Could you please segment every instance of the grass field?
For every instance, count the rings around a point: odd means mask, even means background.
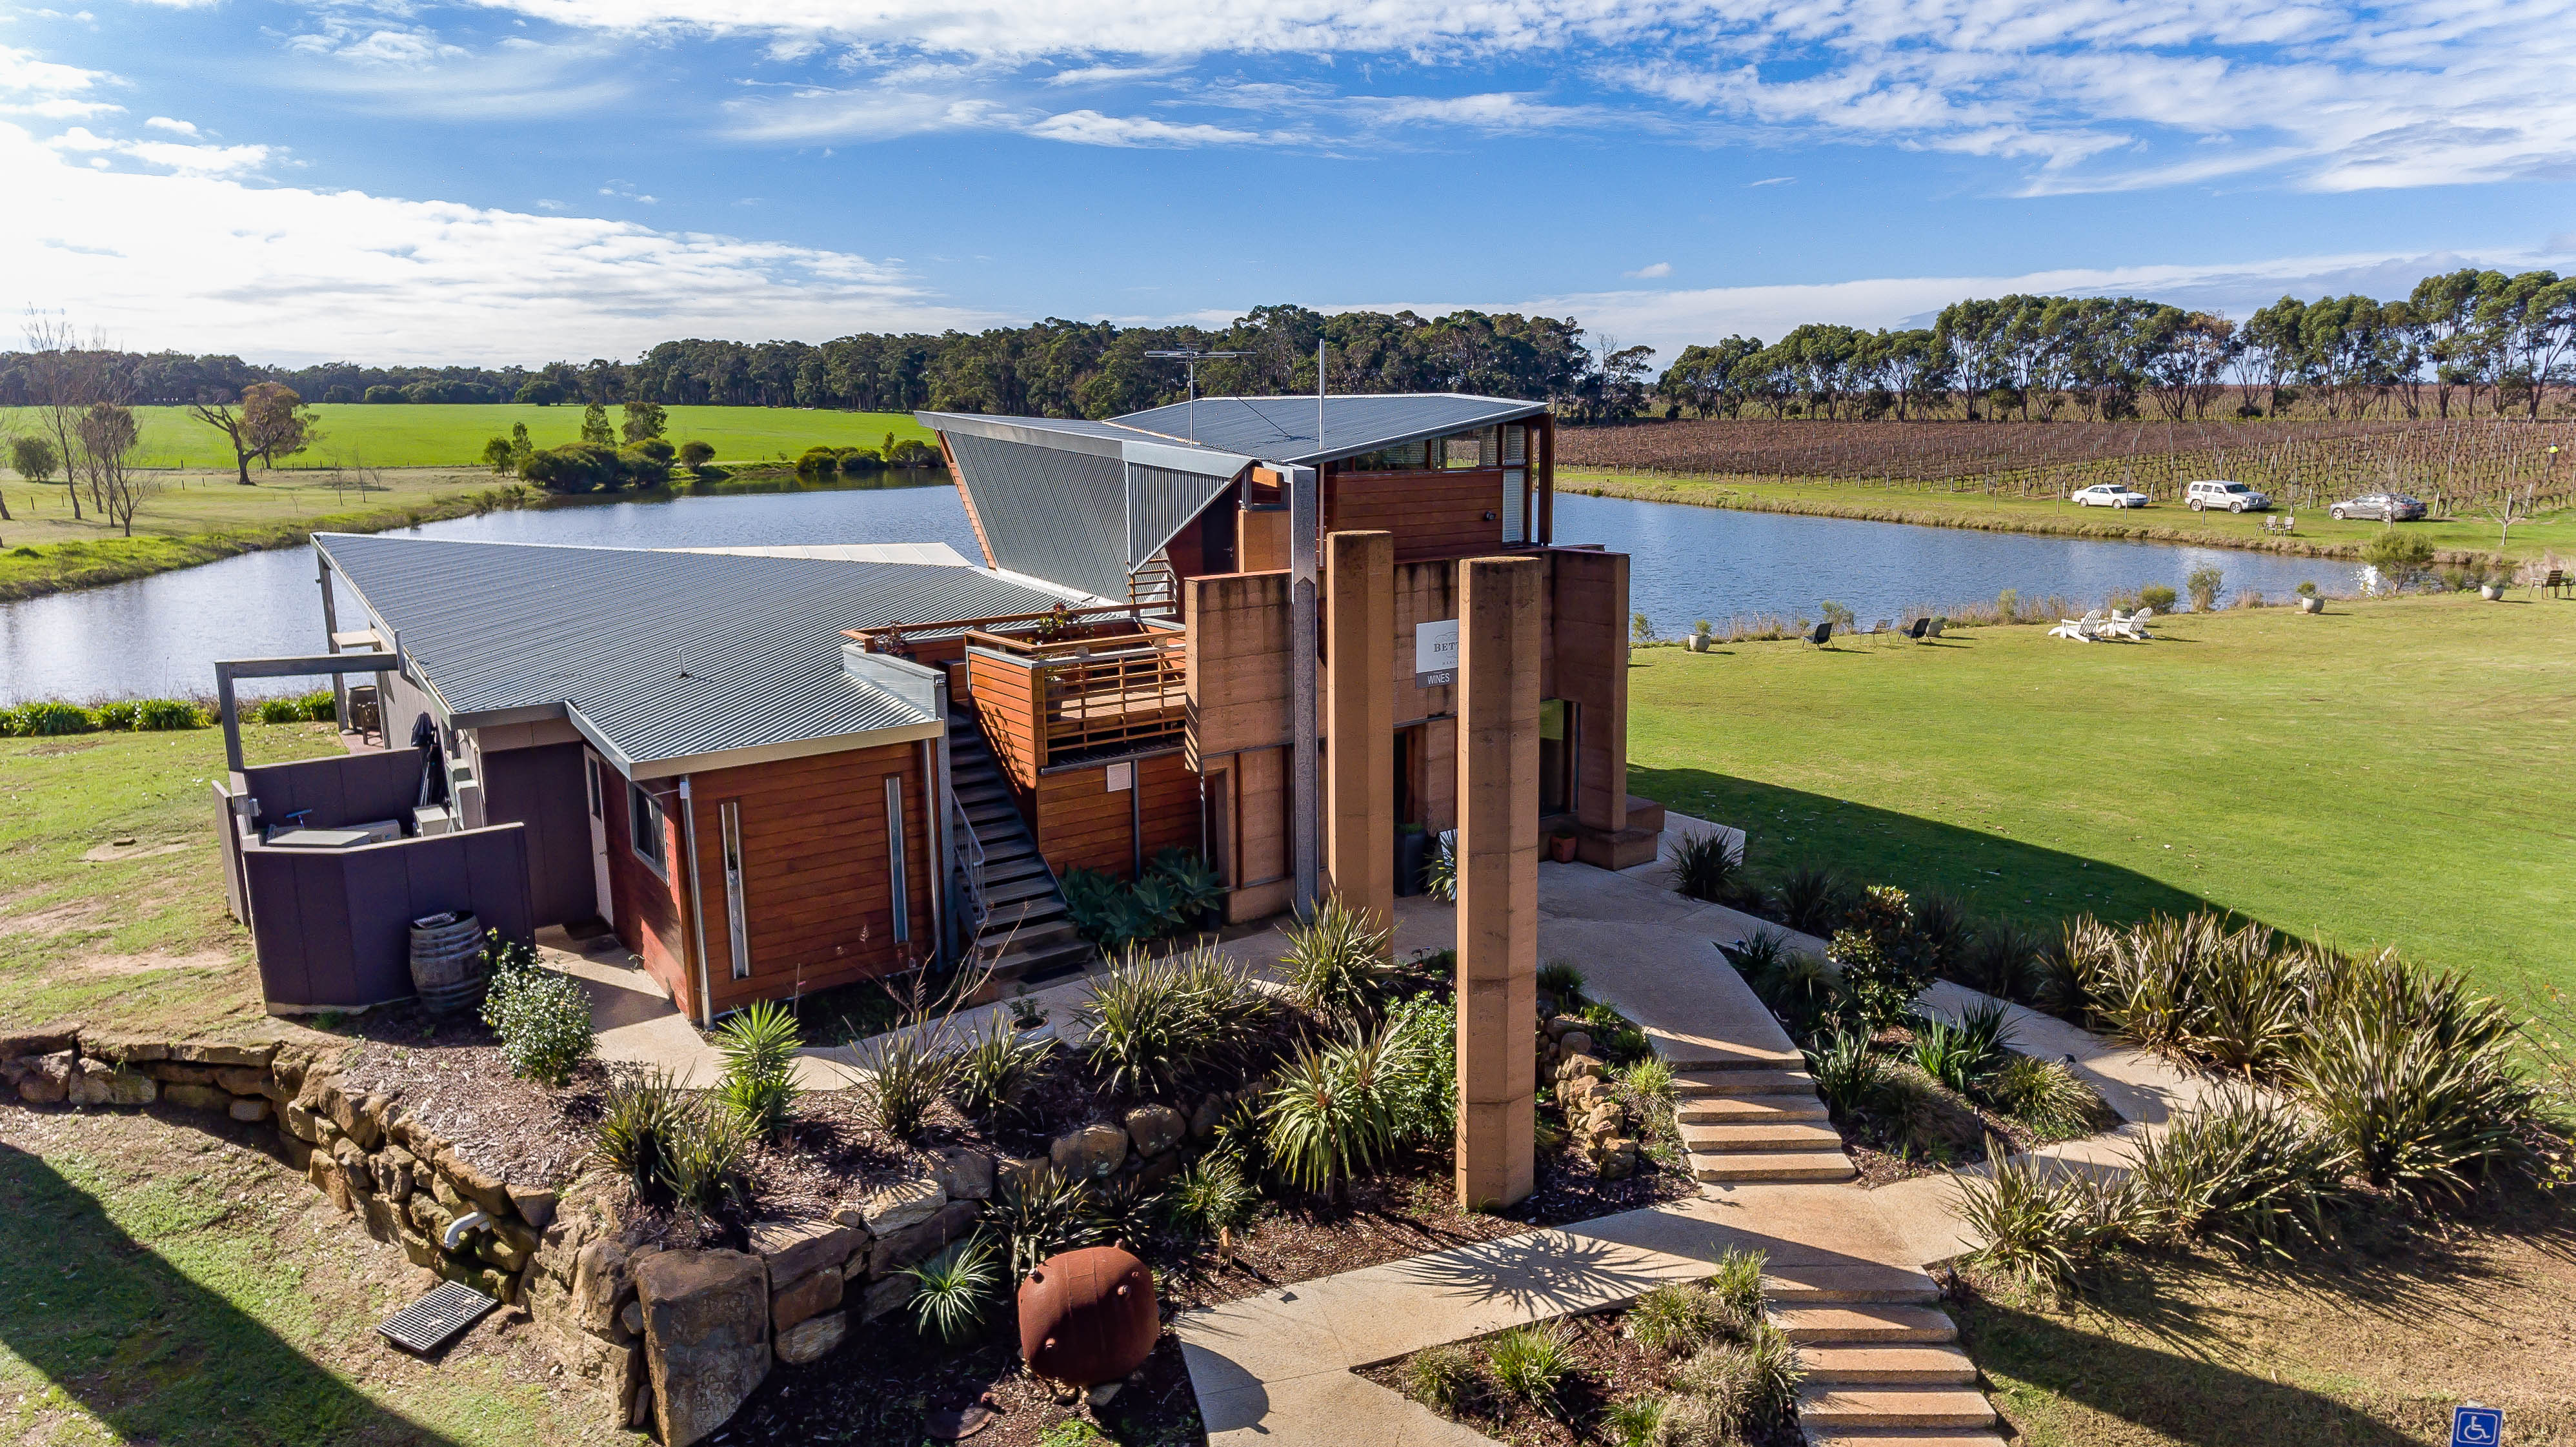
[[[1757,872],[1820,861],[1855,881],[1953,893],[1975,911],[2044,926],[2081,912],[2118,920],[2212,906],[2355,948],[2388,943],[2522,1000],[2535,984],[2576,991],[2570,850],[2576,847],[2576,603],[2518,592],[2505,604],[2461,596],[2334,604],[2322,616],[2275,608],[2162,619],[2152,645],[2084,644],[2051,638],[2038,626],[1978,629],[1920,645],[1742,643],[1695,655],[1674,647],[1637,650],[1630,676],[1630,787],[1688,813],[1748,828]]]
[[[491,436],[509,434],[513,423],[526,423],[533,443],[540,448],[579,440],[581,405],[520,405],[316,404],[311,410],[322,431],[316,446],[286,461],[295,470],[334,466],[391,468],[471,466]],[[721,464],[790,458],[812,445],[881,446],[886,434],[930,442],[933,436],[907,413],[867,413],[809,409],[702,406],[667,407],[666,437],[675,444],[695,439],[711,443]],[[229,444],[220,432],[177,407],[137,408],[142,428],[142,464],[158,468],[232,468]],[[621,421],[619,410],[608,408],[612,427]],[[18,429],[31,428],[32,420],[21,416]]]
[[[2294,536],[2265,534],[2262,514],[2195,513],[2180,504],[2162,502],[2137,510],[2083,508],[2062,499],[2025,499],[1943,487],[1827,478],[1780,479],[1746,476],[1696,478],[1568,469],[1557,474],[1559,490],[1652,501],[1996,531],[2217,545],[2319,556],[2350,556],[2385,524],[2363,521],[2337,522],[2322,511],[2298,510]],[[2576,509],[2560,509],[2513,527],[2508,537],[2496,524],[2469,517],[2401,524],[2447,554],[2505,555],[2520,560],[2551,554],[2576,561]]]

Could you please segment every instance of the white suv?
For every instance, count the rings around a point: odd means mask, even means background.
[[[2186,501],[2191,510],[2200,511],[2212,508],[2222,508],[2233,513],[2271,508],[2271,500],[2264,494],[2240,482],[2220,480],[2202,480],[2189,483],[2186,490]]]

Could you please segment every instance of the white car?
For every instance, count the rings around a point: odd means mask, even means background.
[[[2071,501],[2084,506],[2105,506],[2117,508],[2138,508],[2148,505],[2149,497],[2122,484],[2103,483],[2087,487],[2071,494]]]
[[[2186,489],[2186,501],[2191,510],[2201,511],[2213,508],[2223,508],[2232,513],[2269,509],[2272,504],[2268,496],[2240,482],[2221,480],[2202,480],[2189,483]]]

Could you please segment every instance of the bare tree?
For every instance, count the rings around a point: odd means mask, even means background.
[[[110,399],[115,368],[102,338],[83,346],[76,330],[65,318],[29,307],[23,329],[27,355],[24,364],[30,398],[38,414],[41,430],[50,436],[64,470],[75,522],[82,518],[78,457],[80,423],[89,405]]]
[[[117,403],[101,402],[93,404],[82,416],[77,427],[81,447],[80,464],[99,509],[131,538],[134,518],[143,500],[159,490],[159,483],[138,473],[130,464],[139,443],[139,426],[132,410]]]

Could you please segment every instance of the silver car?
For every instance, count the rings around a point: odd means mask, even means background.
[[[2329,509],[2330,516],[2337,520],[2367,519],[2391,522],[2406,520],[2421,520],[2427,516],[2427,507],[2421,500],[2402,493],[2375,493],[2332,505]]]

